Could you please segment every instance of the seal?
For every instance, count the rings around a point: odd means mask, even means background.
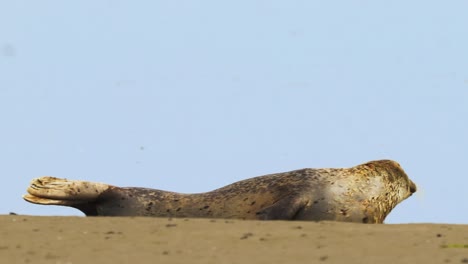
[[[68,206],[81,210],[86,216],[134,216],[179,217],[239,219],[274,220],[295,220],[318,221],[324,220],[367,223],[382,223],[395,206],[416,192],[416,185],[411,181],[398,163],[391,160],[377,160],[349,168],[302,169],[288,172],[272,174],[246,179],[206,193],[186,194],[146,188],[130,187],[123,188],[101,183],[63,179],[52,177],[44,177],[33,179],[23,198],[27,201],[35,204]]]

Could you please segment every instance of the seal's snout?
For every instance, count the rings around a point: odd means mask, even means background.
[[[409,187],[411,194],[415,193],[417,190],[416,184],[414,182],[410,181],[410,185]]]

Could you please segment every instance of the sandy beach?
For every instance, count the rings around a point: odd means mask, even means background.
[[[0,263],[193,263],[468,263],[468,225],[430,224],[381,224],[374,225],[328,222],[266,221],[252,221],[212,219],[175,219],[132,217],[55,217],[12,215],[2,215],[0,219]]]

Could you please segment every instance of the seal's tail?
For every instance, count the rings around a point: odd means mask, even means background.
[[[23,197],[26,201],[37,204],[50,205],[58,205],[71,206],[96,200],[100,194],[107,190],[111,186],[106,184],[82,181],[62,179],[53,177],[46,176],[38,178],[32,180],[27,190],[28,194],[25,194]]]

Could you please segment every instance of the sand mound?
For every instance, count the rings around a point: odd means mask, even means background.
[[[468,225],[429,224],[373,225],[325,222],[247,221],[196,219],[185,219],[94,217],[39,217],[16,215],[0,216],[0,263],[198,263],[348,263],[468,263]]]

